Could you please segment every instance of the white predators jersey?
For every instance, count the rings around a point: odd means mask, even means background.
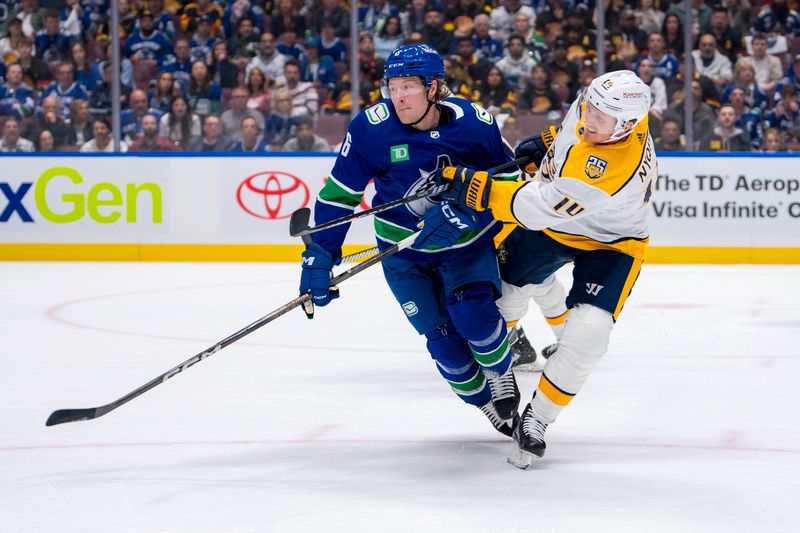
[[[609,144],[596,144],[583,141],[583,116],[585,105],[583,98],[579,98],[571,106],[556,137],[533,180],[521,185],[492,187],[489,204],[498,219],[519,224],[531,230],[542,230],[552,238],[566,245],[581,249],[614,249],[642,260],[649,235],[647,220],[650,199],[658,174],[654,145],[648,129],[647,116],[636,126],[632,133],[620,142]]]

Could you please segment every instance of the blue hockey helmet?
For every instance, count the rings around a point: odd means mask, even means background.
[[[399,47],[389,54],[384,69],[384,81],[395,77],[418,76],[423,78],[426,88],[430,86],[434,78],[444,79],[444,64],[442,58],[436,50],[425,44],[413,44]]]

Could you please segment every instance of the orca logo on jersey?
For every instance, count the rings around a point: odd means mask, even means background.
[[[294,211],[308,205],[310,198],[310,191],[308,186],[299,178],[295,175],[279,171],[266,171],[251,175],[242,181],[237,189],[237,201],[239,205],[245,212],[254,217],[266,220],[272,220],[289,218]]]
[[[598,179],[603,176],[607,168],[608,162],[594,155],[590,155],[584,167],[584,172],[589,179]]]
[[[420,178],[409,187],[404,196],[410,196],[431,188],[435,186],[435,181],[431,176],[437,169],[452,165],[449,155],[441,154],[437,158],[436,167],[429,171],[419,169],[420,174]],[[406,208],[417,217],[421,217],[429,208],[439,203],[427,197],[406,204]]]

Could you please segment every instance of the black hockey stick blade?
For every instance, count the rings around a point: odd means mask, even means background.
[[[106,413],[102,411],[103,407],[97,407],[95,408],[73,409],[63,409],[54,411],[48,418],[46,422],[46,426],[51,426],[59,424],[93,419]]]
[[[304,207],[293,212],[290,219],[290,236],[295,237],[300,236],[307,231],[310,223],[311,209]]]

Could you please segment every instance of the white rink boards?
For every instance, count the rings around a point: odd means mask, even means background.
[[[4,173],[0,185],[7,194],[0,197],[0,260],[274,261],[298,262],[302,245],[288,234],[288,218],[295,209],[312,206],[334,163],[333,154],[288,155],[279,153],[246,158],[236,154],[123,156],[93,155],[4,157]],[[659,181],[649,200],[651,241],[646,253],[648,263],[715,263],[800,264],[800,179],[797,172],[798,154],[730,154],[726,156],[702,154],[659,154]],[[348,236],[349,245],[371,246],[375,240],[371,220],[365,219],[354,224]],[[360,209],[370,208],[375,187],[367,185]],[[431,169],[420,169],[421,176]]]

